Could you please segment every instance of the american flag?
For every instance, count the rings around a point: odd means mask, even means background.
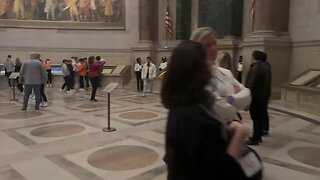
[[[252,27],[252,31],[254,31],[255,16],[255,4],[256,0],[251,0],[251,19]]]
[[[172,39],[173,37],[172,29],[172,25],[170,13],[170,7],[168,3],[167,8],[166,16],[165,20],[166,36]]]

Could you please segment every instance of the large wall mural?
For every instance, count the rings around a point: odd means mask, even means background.
[[[125,0],[0,0],[0,27],[10,27],[33,28],[63,29],[123,29],[125,25]]]

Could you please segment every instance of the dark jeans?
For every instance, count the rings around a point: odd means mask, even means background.
[[[242,80],[242,72],[237,71],[237,78],[238,82],[240,82],[241,84]]]
[[[71,75],[70,76],[69,81],[71,86],[69,87],[72,89],[76,88],[75,87],[75,74]]]
[[[90,87],[89,82],[88,72],[87,75],[85,77],[86,84],[86,88],[89,88]]]
[[[75,84],[79,83],[78,84],[79,87],[80,85],[79,86],[80,78],[79,72],[75,72],[74,77],[74,84],[72,89],[75,89]]]
[[[41,85],[40,84],[38,85],[32,85],[26,84],[25,87],[25,92],[23,100],[23,109],[27,109],[29,98],[32,92],[32,89],[35,95],[35,103],[36,101],[35,108],[38,109],[39,109],[40,101],[41,97],[40,96]]]
[[[135,74],[136,74],[137,88],[138,91],[142,91],[143,89],[143,80],[141,78],[141,74],[143,73],[139,72],[136,71]]]
[[[12,80],[10,79],[9,78],[12,73],[13,72],[6,72],[6,75],[8,79],[8,83],[9,87],[12,87],[12,83],[11,85]]]
[[[263,132],[268,132],[269,130],[269,119],[268,110],[268,106],[269,98],[265,98],[264,102],[263,111]]]
[[[71,87],[70,76],[66,76],[65,78],[64,76],[64,83],[61,88],[61,89],[65,89],[65,87],[67,87],[67,91],[70,91]]]
[[[44,102],[42,101],[47,102],[47,98],[45,92],[45,88],[44,84],[41,84],[40,93],[41,97],[40,102]]]
[[[85,76],[80,76],[80,88],[83,89],[84,89],[84,82]]]
[[[23,92],[23,87],[22,83],[19,82],[19,77],[16,78],[17,86],[17,88],[21,91],[19,92]]]
[[[98,87],[102,87],[102,75],[99,75],[98,80]]]
[[[92,87],[92,91],[90,100],[94,100],[96,95],[96,93],[99,83],[99,77],[92,77],[94,78],[90,78],[90,80]]]
[[[51,69],[48,69],[47,71],[48,75],[48,79],[47,83],[50,84],[52,84],[52,74]]]
[[[253,132],[252,139],[256,141],[259,141],[261,138],[263,130],[264,114],[265,102],[265,98],[254,98],[253,96],[252,101],[250,107],[250,114],[253,121]]]

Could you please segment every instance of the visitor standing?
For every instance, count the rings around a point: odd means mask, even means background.
[[[79,90],[82,91],[84,91],[84,82],[86,74],[86,65],[83,58],[82,57],[79,61],[80,65],[79,63],[78,68],[80,79],[79,78],[80,83],[80,87]]]
[[[242,82],[242,78],[243,64],[243,56],[241,56],[240,55],[238,64],[237,69],[237,80],[241,83]]]
[[[168,64],[167,61],[167,57],[165,56],[162,57],[162,62],[159,67],[159,71],[162,72],[166,70]]]
[[[263,122],[263,130],[262,135],[264,136],[269,135],[269,123],[268,106],[269,100],[271,96],[271,92],[272,74],[272,69],[271,64],[267,61],[268,57],[267,54],[265,54],[265,58],[262,59],[262,62],[264,62],[267,68],[267,82],[266,87],[267,85],[267,91],[264,103],[265,103],[263,109],[263,117],[264,115]]]
[[[52,87],[52,64],[50,59],[46,59],[44,66],[45,64],[45,68],[47,72],[48,78],[47,83],[47,87]]]
[[[102,77],[103,67],[102,65],[99,69],[98,85],[98,87],[102,87]],[[103,60],[100,56],[96,56],[96,61],[97,63],[101,63],[101,60]]]
[[[90,56],[89,59],[89,76],[92,87],[92,89],[90,101],[93,102],[97,102],[96,97],[95,99],[97,89],[99,85],[99,83],[100,69],[104,66],[105,62],[104,60],[101,60],[101,62],[96,62],[95,58],[94,56]]]
[[[12,88],[11,79],[9,79],[10,76],[14,70],[15,66],[13,62],[12,57],[11,55],[8,55],[6,61],[5,59],[4,67],[5,71],[5,75],[8,79],[8,82],[9,88]]]
[[[61,65],[62,75],[64,79],[64,82],[61,88],[62,92],[65,88],[66,86],[67,88],[67,92],[70,92],[71,88],[70,78],[70,74],[69,70],[67,66],[67,62],[69,62],[65,59],[64,59]]]
[[[207,89],[207,85],[211,80],[212,75],[209,60],[206,55],[206,51],[200,43],[188,41],[189,42],[182,42],[174,51],[163,82],[161,93],[162,104],[169,110],[166,131],[165,163],[167,163],[168,175],[168,180],[207,180],[211,179],[240,180],[244,180],[248,179],[243,171],[239,162],[242,154],[246,139],[249,133],[248,129],[243,125],[237,122],[233,122],[228,126],[221,120],[217,118],[217,114],[211,108],[215,101],[215,99]]]
[[[143,92],[143,97],[145,97],[147,92],[152,93],[153,93],[153,81],[156,76],[156,66],[151,61],[151,57],[147,57],[147,62],[143,65],[142,74],[142,78],[144,83]]]
[[[45,80],[42,82],[40,90],[40,107],[47,107],[48,105],[48,104],[47,101],[48,103],[47,97],[45,91],[45,84],[48,80],[48,75],[47,71],[42,72],[44,73]],[[43,62],[40,58],[39,60],[43,65]],[[44,67],[45,69],[45,64]]]
[[[260,142],[262,142],[263,126],[265,115],[266,110],[268,102],[266,102],[270,96],[270,85],[271,79],[268,66],[265,61],[266,61],[266,53],[259,51],[254,51],[252,54],[252,63],[249,71],[247,77],[245,86],[251,90],[252,101],[250,107],[250,114],[253,121],[253,134],[247,143],[250,145],[259,145]]]
[[[35,96],[35,109],[39,111],[40,99],[40,94],[41,84],[45,81],[44,72],[45,70],[42,64],[39,60],[40,54],[36,53],[32,53],[30,56],[30,59],[25,61],[22,65],[20,72],[20,82],[24,83],[25,88],[25,92],[23,102],[23,106],[22,110],[27,110],[28,103],[29,97],[33,89]]]
[[[15,68],[14,72],[15,72],[19,73],[21,68],[22,64],[20,60],[20,58],[16,58],[15,64]],[[23,88],[22,84],[19,80],[19,75],[16,80],[17,82],[17,88],[21,91],[19,92],[23,92]]]
[[[219,55],[218,59],[218,63],[219,67],[226,69],[230,71],[231,71],[232,75],[236,76],[235,70],[236,72],[235,63],[233,63],[233,60],[231,56],[228,52],[223,52]]]
[[[210,82],[207,87],[210,91],[212,95],[216,98],[215,104],[213,106],[214,110],[219,114],[221,120],[223,120],[227,123],[234,120],[242,120],[238,113],[239,110],[243,110],[247,108],[250,104],[251,100],[250,90],[237,81],[232,74],[230,70],[220,67],[216,61],[218,48],[217,43],[217,36],[216,31],[209,27],[201,27],[194,31],[189,39],[191,40],[199,42],[206,48],[210,65],[211,66],[212,78]]]
[[[72,60],[68,60],[66,66],[67,64],[67,67],[70,73],[69,77],[70,77],[69,81],[71,90],[66,92],[69,94],[71,94],[75,92],[75,88],[74,90],[75,84],[75,73],[74,68],[72,64],[73,64],[73,61]]]
[[[142,91],[143,89],[143,81],[141,77],[143,65],[141,61],[141,59],[139,56],[136,60],[136,65],[135,63],[134,69],[136,77],[137,85],[137,91]]]

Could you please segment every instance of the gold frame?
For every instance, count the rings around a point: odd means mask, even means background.
[[[25,20],[5,19],[0,19],[0,28],[11,28],[32,29],[45,29],[66,30],[125,30],[126,28],[126,13],[125,8],[126,4],[126,0],[121,0],[121,4],[122,4],[121,10],[122,14],[121,21],[116,23],[112,22],[98,22],[94,23],[86,22],[61,21],[57,21],[35,20]]]

